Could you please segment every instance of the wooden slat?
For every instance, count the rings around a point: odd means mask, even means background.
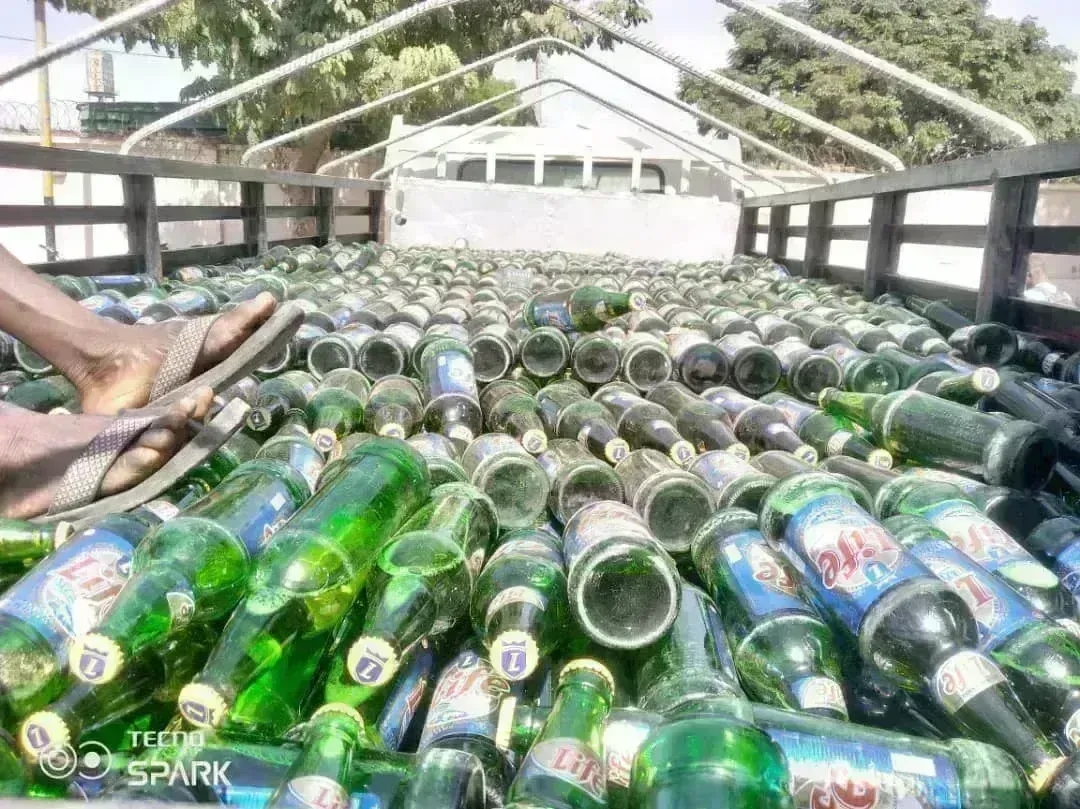
[[[336,205],[335,210],[338,217],[353,216],[362,216],[369,215],[371,211],[370,206],[362,205]]]
[[[139,271],[135,256],[130,254],[107,256],[98,256],[90,258],[61,260],[27,265],[32,269],[39,272],[57,275],[62,274],[77,276],[131,274]]]
[[[971,314],[975,311],[977,299],[977,290],[926,280],[897,275],[892,275],[887,278],[887,289],[902,295],[914,295],[932,300],[943,299],[948,299],[954,307]]]
[[[376,241],[375,234],[368,232],[364,232],[362,233],[340,234],[337,236],[337,240],[343,244],[347,244],[353,242],[363,242]]]
[[[57,225],[117,224],[126,222],[127,214],[124,206],[72,206],[65,205],[55,206],[33,205],[0,205],[0,227]]]
[[[317,242],[320,246],[324,245],[335,238],[336,228],[336,214],[334,202],[335,189],[317,188],[315,192],[316,226]]]
[[[386,227],[383,214],[385,202],[385,190],[372,190],[368,195],[370,211],[369,216],[369,227],[373,235],[373,241],[380,242],[386,242]]]
[[[775,261],[780,261],[786,252],[787,238],[785,231],[790,219],[790,206],[778,206],[773,208],[770,217],[766,255]]]
[[[306,187],[381,189],[387,187],[384,181],[292,172],[274,171],[233,165],[209,164],[81,150],[42,147],[31,144],[0,141],[0,165],[14,168],[102,174],[144,174],[152,176],[241,182],[249,181]]]
[[[266,214],[267,218],[308,218],[316,216],[317,210],[315,205],[282,205],[278,206],[266,206]]]
[[[1062,226],[1058,227],[1034,227],[1030,232],[1030,250],[1034,253],[1080,255],[1080,227],[1074,226]]]
[[[834,203],[828,202],[819,202],[809,205],[806,244],[804,255],[804,271],[807,277],[812,278],[821,277],[821,270],[827,261],[830,239],[830,234],[828,230],[832,222]]]
[[[1036,177],[1013,177],[996,180],[993,187],[976,312],[976,321],[981,322],[1006,319],[1009,314],[1009,297],[1022,291],[1029,250],[1022,235],[1033,227],[1039,184]]]
[[[901,172],[890,173],[785,193],[747,198],[743,204],[750,207],[807,204],[820,201],[833,201],[866,198],[881,194],[989,184],[995,178],[1003,179],[1026,176],[1049,178],[1080,174],[1080,141],[1039,144],[1035,146],[996,152],[978,157],[938,164],[915,167]]]
[[[804,275],[804,261],[801,259],[791,257],[793,258],[782,258],[777,262],[788,268],[789,271],[797,275]]]
[[[890,193],[875,196],[873,199],[866,257],[866,271],[863,283],[863,295],[866,300],[873,300],[886,290],[886,277],[897,272],[899,255],[898,226],[904,222],[906,199],[906,193]]]
[[[162,253],[158,226],[155,183],[155,177],[148,175],[125,175],[121,178],[127,216],[127,236],[129,252],[137,257],[136,264],[139,272],[146,273],[159,280],[162,276]]]
[[[870,236],[870,225],[831,225],[827,230],[829,239],[834,240],[867,241]]]
[[[745,254],[754,249],[757,223],[759,215],[758,209],[743,206],[740,210],[740,215],[737,227],[734,250],[735,254]]]
[[[920,224],[904,224],[897,228],[899,242],[905,243],[928,244],[945,246],[982,248],[986,241],[986,227],[978,225],[942,225]]]
[[[157,210],[158,222],[233,220],[238,220],[243,218],[241,206],[170,205],[158,205]]]
[[[248,250],[250,255],[256,255],[266,251],[268,243],[268,230],[265,199],[265,187],[262,183],[246,182],[241,184],[241,206],[243,225],[243,240]]]
[[[787,238],[805,238],[808,234],[809,230],[809,226],[789,225],[781,229]]]

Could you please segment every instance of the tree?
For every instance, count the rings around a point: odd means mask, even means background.
[[[420,82],[533,37],[550,34],[584,46],[595,43],[604,49],[614,46],[610,37],[539,0],[475,0],[429,15],[336,56],[228,106],[226,113],[231,131],[245,142],[253,143]],[[123,32],[127,48],[141,41],[180,57],[186,66],[195,62],[217,66],[219,72],[210,80],[198,79],[182,91],[182,100],[194,100],[217,92],[347,35],[412,4],[416,0],[188,0]],[[412,122],[424,122],[510,89],[514,85],[493,78],[489,69],[437,87],[370,115],[340,131],[335,143],[356,148],[385,138],[392,114],[405,113]],[[589,6],[622,25],[635,25],[650,18],[644,0],[592,0]],[[129,5],[129,0],[50,0],[55,6],[105,17]],[[331,135],[324,133],[303,144],[302,155],[291,167],[303,171],[314,171]],[[479,118],[494,114],[487,109]]]
[[[1071,92],[1075,76],[1068,69],[1073,53],[1048,43],[1046,30],[1029,17],[1019,22],[988,15],[986,0],[799,0],[782,4],[778,10],[1025,124],[1043,141],[1080,136],[1080,98]],[[724,24],[736,40],[724,75],[795,106],[889,150],[909,164],[937,162],[977,154],[1004,145],[1000,132],[988,132],[983,126],[881,76],[830,53],[779,26],[743,12],[730,15]],[[782,148],[819,165],[840,164],[877,169],[871,158],[803,128],[791,120],[726,95],[711,84],[691,79],[680,82],[680,97]]]

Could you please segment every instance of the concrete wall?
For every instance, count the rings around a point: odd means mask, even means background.
[[[641,257],[690,261],[726,258],[732,254],[739,206],[705,197],[642,194],[609,194],[571,189],[543,188],[399,177],[387,201],[390,207],[401,191],[407,224],[390,226],[390,241],[397,245],[450,244],[459,237],[465,237],[471,246],[495,249],[556,249],[588,253],[616,252]]]

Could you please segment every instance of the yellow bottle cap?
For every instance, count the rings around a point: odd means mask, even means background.
[[[337,444],[337,437],[333,430],[326,428],[321,428],[312,433],[312,439],[318,449],[325,455],[331,453]]]
[[[517,705],[517,698],[513,696],[507,696],[502,701],[499,708],[495,738],[495,744],[498,749],[504,751],[510,748],[514,718]]]
[[[532,429],[525,432],[521,440],[522,445],[531,455],[538,455],[544,452],[547,448],[548,442],[546,434],[542,430],[536,429]]]
[[[71,672],[80,681],[97,685],[112,681],[123,667],[125,656],[118,643],[111,638],[97,633],[88,633],[74,639],[69,650],[68,661]]]
[[[1068,757],[1061,757],[1045,762],[1037,768],[1029,776],[1029,782],[1033,792],[1037,795],[1043,793],[1046,788],[1053,779],[1059,769],[1068,761]]]
[[[687,466],[696,456],[696,451],[693,445],[689,441],[681,440],[674,443],[674,445],[670,448],[669,453],[670,458],[676,463],[681,466]]]
[[[631,292],[629,300],[629,306],[632,311],[640,311],[645,309],[647,305],[647,298],[643,292]]]
[[[580,658],[569,662],[564,665],[559,676],[559,685],[561,685],[568,675],[577,671],[587,671],[600,677],[607,683],[613,694],[615,690],[615,680],[609,669],[601,663],[592,659]]]
[[[178,704],[181,715],[190,723],[198,727],[211,729],[220,725],[224,720],[228,707],[223,697],[211,686],[201,683],[190,683],[181,690],[178,700]]]
[[[891,469],[893,465],[893,456],[886,450],[880,449],[876,449],[868,454],[868,463],[873,466],[882,469]]]
[[[346,661],[349,673],[354,681],[359,684],[372,687],[382,686],[389,682],[397,671],[400,662],[397,654],[389,642],[378,637],[360,637],[351,646]]]
[[[617,464],[629,454],[630,450],[628,443],[622,438],[611,439],[605,446],[604,451],[605,458],[612,464]]]
[[[311,716],[311,720],[324,715],[335,714],[345,716],[352,720],[363,728],[364,720],[361,714],[349,705],[337,702],[333,702],[325,704],[314,712]]]
[[[19,731],[19,744],[22,752],[35,761],[49,750],[63,748],[70,745],[71,734],[66,722],[55,712],[46,710],[33,713],[23,721]]]
[[[793,453],[795,457],[809,464],[813,465],[817,463],[819,459],[818,451],[809,445],[802,445]]]
[[[986,367],[978,367],[972,374],[972,386],[977,393],[988,394],[995,392],[1000,385],[1000,376],[997,371],[992,368]]]
[[[536,641],[527,633],[520,630],[506,630],[493,640],[489,652],[490,663],[496,672],[511,682],[525,679],[535,671],[539,662],[539,651]]]
[[[749,461],[751,454],[749,449],[745,444],[739,443],[734,443],[725,448],[726,452],[744,461]]]
[[[384,425],[379,429],[378,433],[380,436],[393,438],[404,439],[406,438],[406,431],[402,425],[395,423],[389,423]]]

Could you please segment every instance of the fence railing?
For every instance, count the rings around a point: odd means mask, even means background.
[[[1035,213],[1040,181],[1080,174],[1080,141],[1039,145],[782,194],[744,199],[736,240],[736,252],[763,254],[755,249],[758,234],[768,234],[765,254],[803,276],[843,280],[861,288],[868,301],[887,291],[946,299],[974,314],[976,321],[996,320],[1072,343],[1080,343],[1080,310],[1024,299],[1028,257],[1033,253],[1080,256],[1080,226],[1035,226]],[[952,285],[945,281],[917,279],[897,274],[901,245],[920,244],[982,249],[981,275],[978,290]],[[992,191],[987,225],[911,224],[905,223],[906,202],[910,193],[990,185]],[[829,244],[836,239],[866,242],[865,270],[829,264]],[[840,202],[871,199],[871,213],[868,225],[833,225],[835,205]],[[785,257],[790,238],[805,238],[805,251],[802,260]],[[791,207],[808,205],[807,225],[790,225]],[[769,209],[769,224],[759,224],[759,212]]]
[[[125,224],[129,250],[126,254],[57,261],[30,266],[54,274],[90,275],[144,272],[160,278],[165,269],[186,264],[210,264],[226,262],[236,257],[257,255],[275,244],[324,244],[330,240],[357,241],[380,240],[386,184],[381,181],[122,155],[88,151],[52,148],[0,141],[0,167],[74,173],[116,175],[121,177],[124,205],[0,205],[0,227]],[[163,251],[159,231],[161,222],[240,219],[244,238],[238,243]],[[157,205],[155,178],[176,178],[233,182],[240,184],[240,205]],[[310,237],[273,241],[268,240],[268,219],[289,217],[315,217],[315,234]],[[313,188],[314,205],[267,206],[265,188],[267,184]],[[337,228],[337,217],[366,215],[370,224],[368,232],[341,234]],[[367,192],[367,205],[340,205],[334,200],[337,189],[359,189]]]

